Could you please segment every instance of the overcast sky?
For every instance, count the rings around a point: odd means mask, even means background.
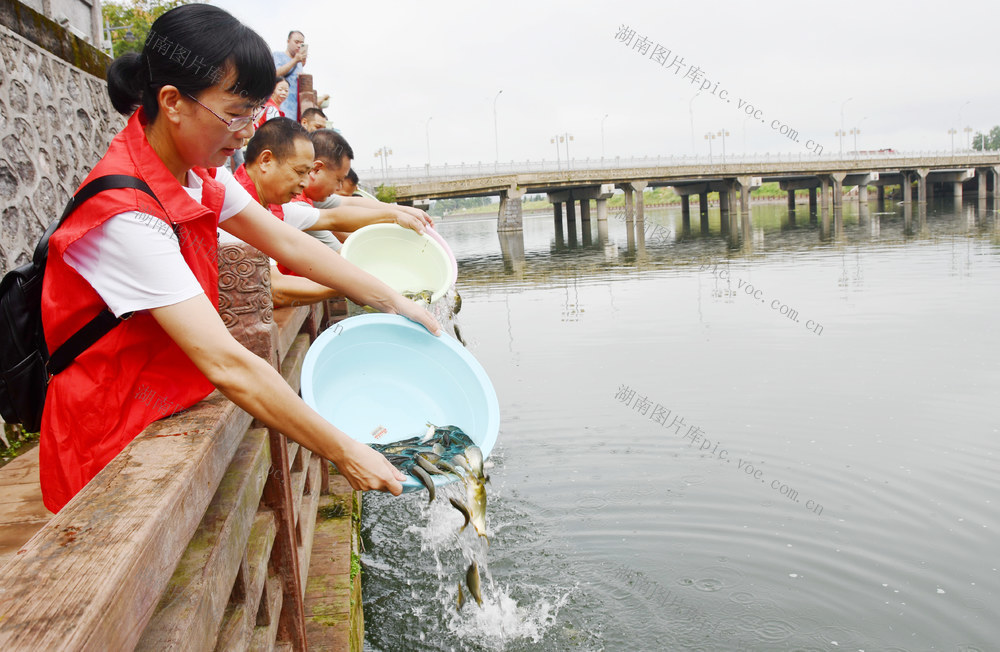
[[[950,150],[949,128],[957,127],[956,148],[965,143],[964,126],[983,131],[1000,122],[995,28],[1000,17],[1000,1],[978,0],[951,5],[921,0],[814,2],[797,1],[715,2],[511,0],[503,3],[437,2],[220,0],[216,3],[256,29],[275,50],[284,49],[288,30],[302,30],[311,49],[305,71],[313,74],[316,89],[332,95],[329,117],[355,147],[357,169],[379,166],[373,152],[387,145],[392,166],[423,166],[428,160],[428,133],[431,164],[494,161],[494,97],[502,89],[496,105],[500,160],[556,159],[552,136],[568,132],[575,137],[568,150],[573,159],[602,156],[602,118],[606,157],[709,153],[704,133],[727,129],[726,151],[809,153],[809,140],[827,152],[838,152],[842,106],[845,131],[859,126],[858,149]],[[631,46],[615,39],[623,25],[636,32]],[[652,59],[658,45],[672,52],[666,66]],[[780,125],[787,125],[799,133],[797,143],[780,134]],[[636,45],[640,36],[651,42],[644,55]],[[684,68],[668,68],[675,55],[683,58]],[[846,136],[843,150],[853,150],[853,136]],[[715,155],[721,153],[721,138],[711,142]],[[701,71],[698,84],[684,77]],[[712,85],[695,97],[705,78]]]

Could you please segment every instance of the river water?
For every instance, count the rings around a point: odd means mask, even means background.
[[[945,198],[922,209],[845,203],[843,215],[811,220],[805,205],[792,218],[784,204],[754,205],[751,222],[724,234],[715,208],[703,233],[696,211],[687,233],[678,209],[647,210],[645,237],[628,236],[625,223],[613,215],[604,238],[594,218],[590,236],[556,238],[551,215],[525,217],[523,236],[497,237],[494,220],[458,218],[438,224],[459,259],[462,336],[491,376],[501,404],[502,424],[488,496],[489,548],[457,530],[462,517],[441,498],[428,508],[426,493],[365,496],[363,576],[367,650],[982,650],[1000,650],[1000,420],[996,406],[1000,391],[1000,219],[992,207]],[[454,607],[458,583],[470,558],[481,559],[484,606]]]

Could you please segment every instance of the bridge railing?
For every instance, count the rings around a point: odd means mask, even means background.
[[[483,162],[454,164],[374,168],[357,170],[362,181],[367,185],[376,186],[382,183],[394,185],[426,181],[437,181],[475,177],[560,171],[683,166],[710,166],[724,164],[734,164],[816,162],[833,163],[842,161],[854,164],[860,161],[873,160],[927,158],[952,158],[957,166],[967,165],[969,157],[996,154],[996,152],[973,150],[936,150],[918,151],[871,150],[817,155],[809,152],[788,152],[715,155],[711,156],[686,154],[634,157],[572,158],[568,161],[559,160]]]

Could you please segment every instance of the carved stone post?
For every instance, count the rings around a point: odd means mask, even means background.
[[[219,278],[219,308],[220,316],[232,335],[248,349],[277,367],[278,355],[277,329],[274,323],[270,281],[270,265],[268,257],[250,245],[244,244],[220,244],[218,252]]]

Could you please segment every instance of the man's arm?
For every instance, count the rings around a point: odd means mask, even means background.
[[[436,335],[442,332],[439,322],[425,309],[414,301],[407,299],[378,279],[349,262],[324,244],[294,227],[274,217],[271,213],[255,202],[250,202],[242,211],[219,224],[220,228],[262,251],[293,271],[331,289],[338,290],[358,305],[369,305],[381,312],[402,315],[422,325]]]
[[[341,206],[358,206],[370,208],[389,208],[406,213],[420,220],[423,224],[434,227],[433,220],[425,211],[412,207],[395,204],[390,204],[365,197],[354,196],[340,197]]]
[[[300,61],[304,62],[305,58],[301,56],[301,48],[289,62],[279,67],[276,67],[276,77],[286,77],[295,67]]]
[[[345,232],[352,232],[367,225],[382,223],[394,223],[413,230],[418,233],[423,234],[423,222],[407,213],[397,210],[391,205],[383,204],[379,207],[347,206],[343,204],[335,208],[325,209],[319,209],[320,216],[316,223],[307,230],[324,230]]]
[[[319,284],[307,278],[303,277],[282,274],[277,267],[271,265],[271,290],[273,303],[275,308],[291,306],[307,305],[330,298],[342,296],[338,291]]]

